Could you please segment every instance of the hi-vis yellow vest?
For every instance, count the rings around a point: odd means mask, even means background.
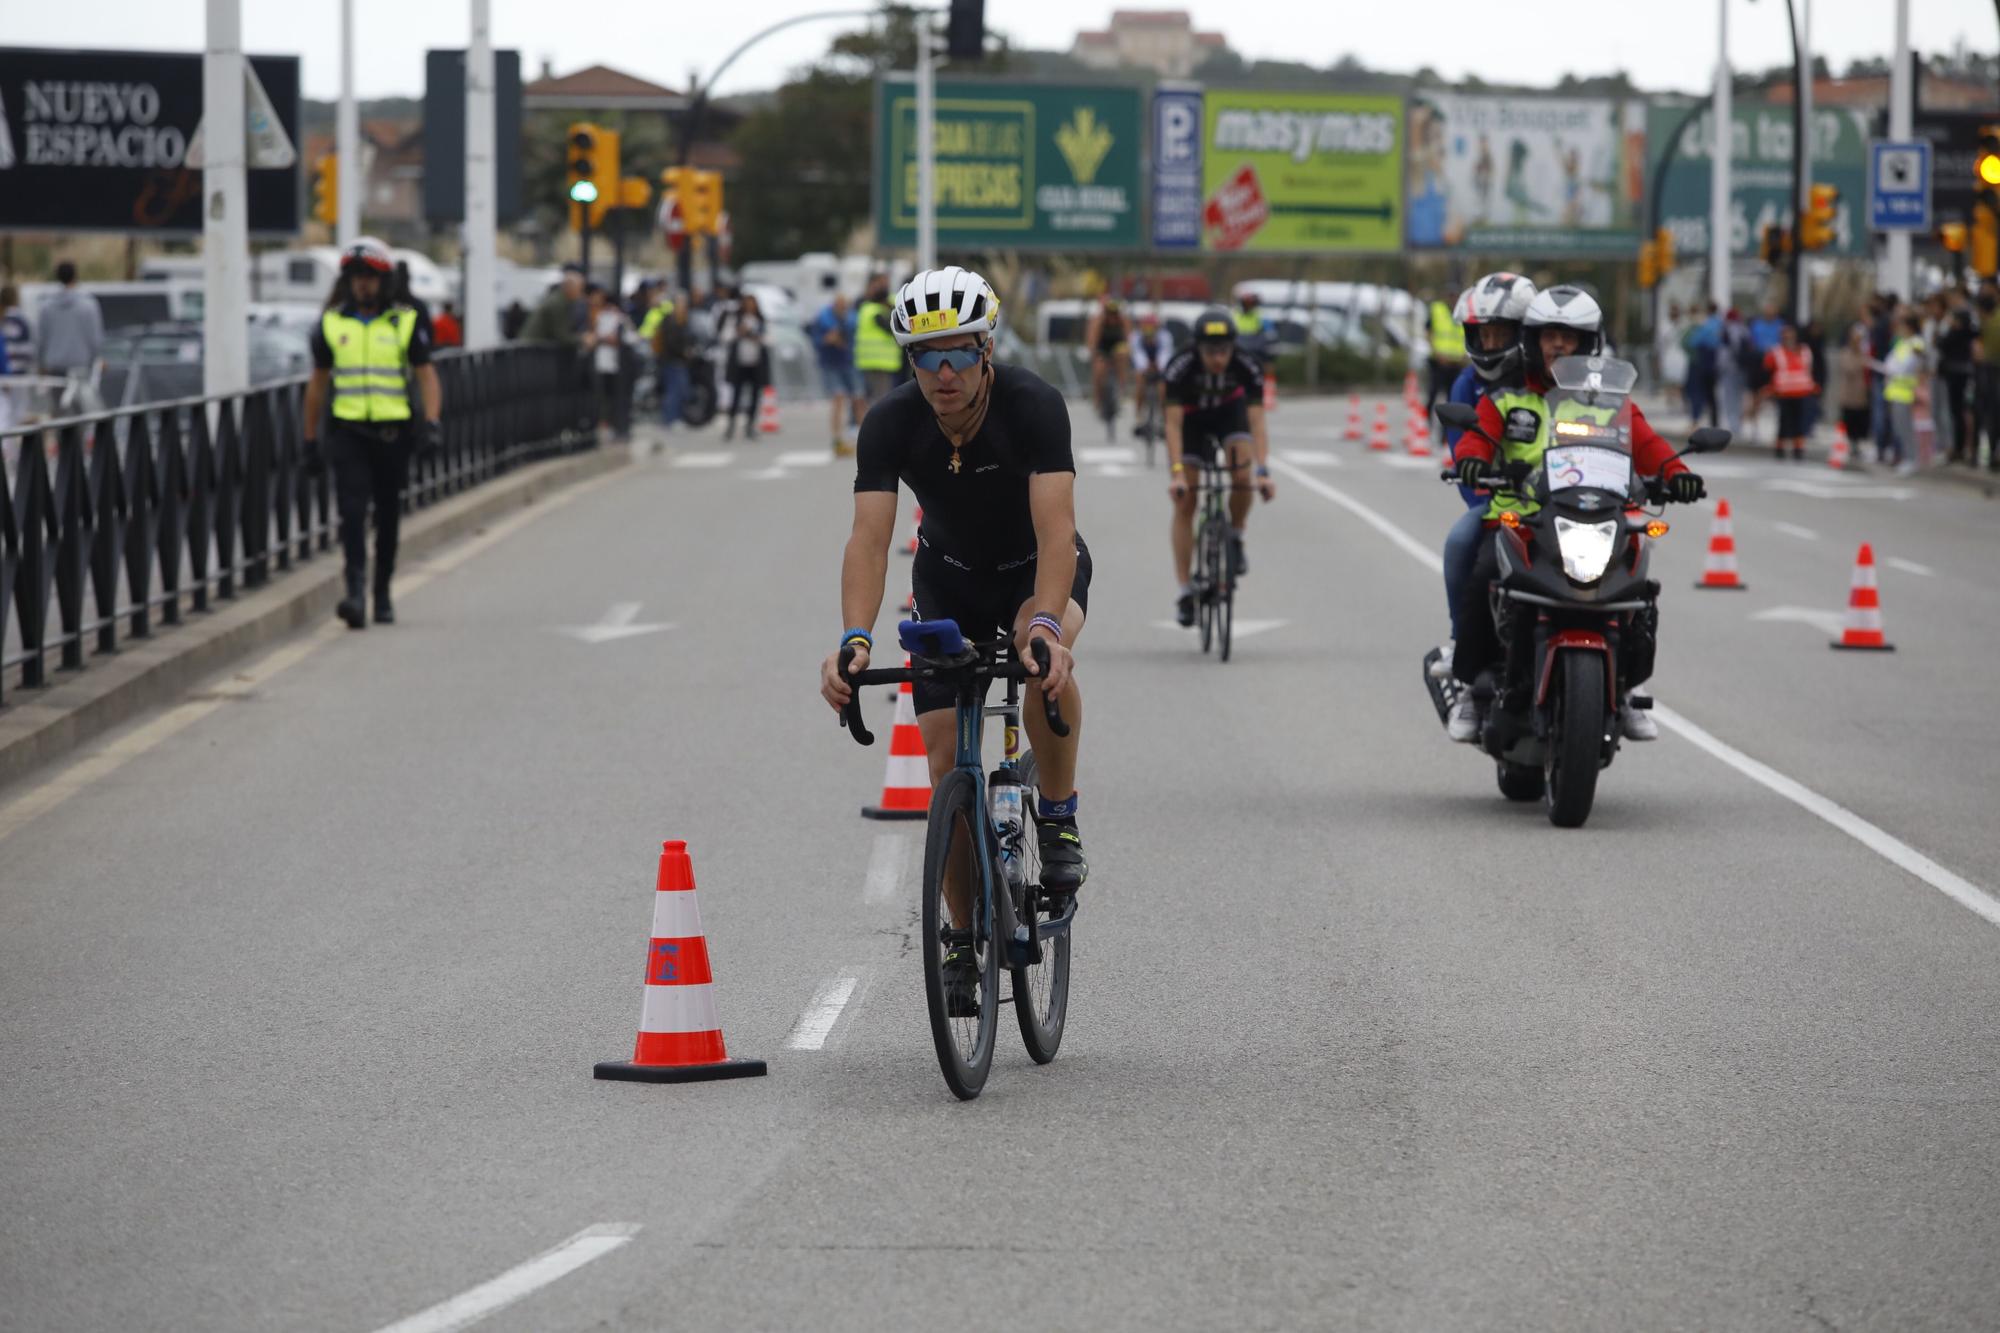
[[[402,422],[411,419],[407,380],[407,354],[417,323],[413,309],[397,305],[366,321],[331,309],[322,318],[322,332],[334,358],[332,416],[337,420],[367,422]]]
[[[889,309],[881,302],[863,301],[858,308],[854,352],[855,367],[860,371],[895,372],[901,368],[903,355],[892,334],[882,327],[882,321]]]
[[[1885,382],[1883,392],[1884,401],[1894,403],[1915,403],[1918,376],[1913,373],[1888,376]],[[1906,336],[1894,342],[1888,357],[1893,362],[1909,358],[1913,366],[1916,358],[1925,348],[1920,338]]]
[[[1432,359],[1445,362],[1462,361],[1466,358],[1466,347],[1463,329],[1452,317],[1452,310],[1442,301],[1433,301],[1430,312],[1430,342]]]

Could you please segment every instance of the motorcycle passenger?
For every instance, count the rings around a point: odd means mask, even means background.
[[[1461,294],[1453,316],[1463,332],[1470,362],[1451,385],[1449,402],[1472,406],[1493,392],[1523,387],[1521,322],[1538,291],[1531,279],[1503,270],[1486,275]],[[1452,641],[1443,646],[1430,671],[1436,680],[1451,679],[1454,644],[1460,633],[1463,597],[1481,548],[1488,498],[1470,487],[1459,487],[1467,509],[1452,526],[1445,543],[1443,571]],[[1470,693],[1461,693],[1447,722],[1451,735],[1476,734],[1477,719]],[[1448,457],[1456,461],[1456,447],[1463,432],[1447,427],[1443,435]]]
[[[1190,576],[1198,489],[1191,481],[1186,459],[1209,460],[1218,446],[1227,456],[1230,472],[1231,569],[1239,576],[1248,572],[1242,538],[1252,504],[1252,489],[1244,474],[1254,475],[1255,488],[1268,503],[1276,494],[1268,466],[1269,447],[1263,405],[1263,371],[1238,343],[1236,324],[1226,310],[1211,307],[1196,318],[1193,346],[1178,353],[1167,366],[1164,383],[1167,455],[1170,466],[1170,495],[1174,503],[1169,540],[1178,584],[1177,622],[1184,627],[1195,623],[1195,602]]]
[[[1551,364],[1563,356],[1600,354],[1603,346],[1602,313],[1597,301],[1583,289],[1565,283],[1537,294],[1522,318],[1523,384],[1518,388],[1502,388],[1487,395],[1478,405],[1480,428],[1486,435],[1503,443],[1505,462],[1538,465],[1549,443],[1549,409],[1542,395],[1552,387]],[[1499,575],[1493,541],[1482,542],[1461,609],[1462,622],[1453,662],[1454,675],[1468,686],[1497,661],[1501,651],[1486,590]],[[1655,632],[1648,613],[1639,613],[1628,620],[1624,653],[1620,653],[1620,725],[1627,740],[1646,741],[1657,738],[1657,726],[1646,712],[1630,706],[1630,692],[1652,674]],[[1652,428],[1635,402],[1631,406],[1631,457],[1636,474],[1663,478],[1676,502],[1692,503],[1706,494],[1701,478],[1675,457],[1673,447]],[[1468,431],[1457,445],[1457,468],[1462,485],[1483,485],[1495,450],[1488,440]],[[1529,515],[1540,505],[1524,497],[1494,494],[1487,505],[1485,527],[1494,528],[1505,510]],[[1468,725],[1453,725],[1451,739],[1475,742],[1479,731],[1476,715]]]

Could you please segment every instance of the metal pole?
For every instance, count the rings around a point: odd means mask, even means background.
[[[245,73],[241,34],[240,0],[207,0],[207,44],[203,66],[203,246],[206,288],[204,304],[204,393],[211,396],[243,392],[248,387],[247,314],[248,297],[247,148],[245,113]]]
[[[354,41],[353,0],[341,0],[340,11],[341,33],[341,82],[336,118],[337,200],[336,244],[343,249],[353,244],[360,232],[361,206],[366,186],[359,151],[358,109],[354,88]]]
[[[497,301],[497,206],[496,115],[489,0],[471,0],[471,37],[466,66],[466,128],[465,201],[462,240],[464,253],[463,330],[466,347],[475,349],[496,346],[499,341]]]
[[[918,184],[916,244],[916,265],[919,271],[933,269],[936,262],[934,99],[934,64],[930,29],[921,13],[917,16],[916,95],[916,120]]]
[[[1803,15],[1797,29],[1797,61],[1803,72],[1797,81],[1796,92],[1800,108],[1799,121],[1803,141],[1797,150],[1798,197],[1795,201],[1795,218],[1803,219],[1811,199],[1813,180],[1814,100],[1815,73],[1812,51],[1812,0],[1802,0]],[[1795,320],[1802,329],[1811,318],[1811,279],[1802,254],[1795,259],[1793,276]]]
[[[1718,0],[1719,16],[1718,51],[1712,114],[1710,253],[1710,298],[1721,309],[1727,309],[1731,303],[1732,213],[1731,202],[1731,162],[1733,154],[1733,118],[1731,76],[1728,55],[1728,0]]]
[[[1810,157],[1807,128],[1810,122],[1810,81],[1806,50],[1802,43],[1794,0],[1786,0],[1788,23],[1794,54],[1793,131],[1792,161],[1793,204],[1787,264],[1787,276],[1790,299],[1796,322],[1802,326],[1805,321],[1803,290],[1804,277],[1803,228],[1809,196]]]
[[[1889,138],[1896,141],[1909,141],[1912,131],[1912,83],[1909,53],[1909,0],[1896,0],[1889,114]],[[1913,299],[1911,240],[1908,231],[1892,231],[1887,234],[1882,278],[1885,289],[1905,300]]]
[[[580,251],[579,264],[582,269],[586,285],[592,281],[590,265],[591,215],[593,204],[585,204],[581,206],[580,229]]]

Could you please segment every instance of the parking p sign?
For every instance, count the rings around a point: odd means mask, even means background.
[[[1929,141],[1877,141],[1870,141],[1869,194],[1869,223],[1871,230],[1927,232],[1931,227],[1932,146]]]

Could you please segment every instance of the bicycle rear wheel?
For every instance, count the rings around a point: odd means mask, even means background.
[[[931,801],[924,859],[922,926],[926,992],[935,1048],[945,1081],[959,1099],[977,1098],[986,1079],[994,1050],[998,1008],[999,956],[990,899],[982,892],[980,866],[985,858],[975,780],[970,772],[954,769],[938,787]],[[948,981],[943,968],[948,953],[960,948],[969,951],[972,962],[970,982],[961,974]],[[961,921],[955,925],[947,896],[947,870],[952,880],[964,886],[965,909]]]
[[[1011,980],[1017,1017],[1025,1047],[1037,1064],[1047,1064],[1055,1058],[1064,1031],[1070,976],[1070,932],[1066,930],[1042,943],[1040,962],[1011,970]],[[1041,866],[1034,825],[1034,813],[1039,793],[1034,757],[1031,752],[1022,759],[1020,767],[1027,820],[1024,850],[1026,881],[1031,887],[1039,884]],[[1038,892],[1031,890],[1019,914],[1024,924],[1043,918]]]
[[[1198,553],[1203,579],[1201,604],[1203,653],[1208,653],[1219,631],[1225,585],[1227,526],[1217,515],[1210,513],[1203,520]]]
[[[1219,586],[1217,611],[1220,661],[1230,661],[1233,641],[1233,611],[1237,572],[1233,541],[1225,540],[1222,544],[1221,561],[1226,573]]]

